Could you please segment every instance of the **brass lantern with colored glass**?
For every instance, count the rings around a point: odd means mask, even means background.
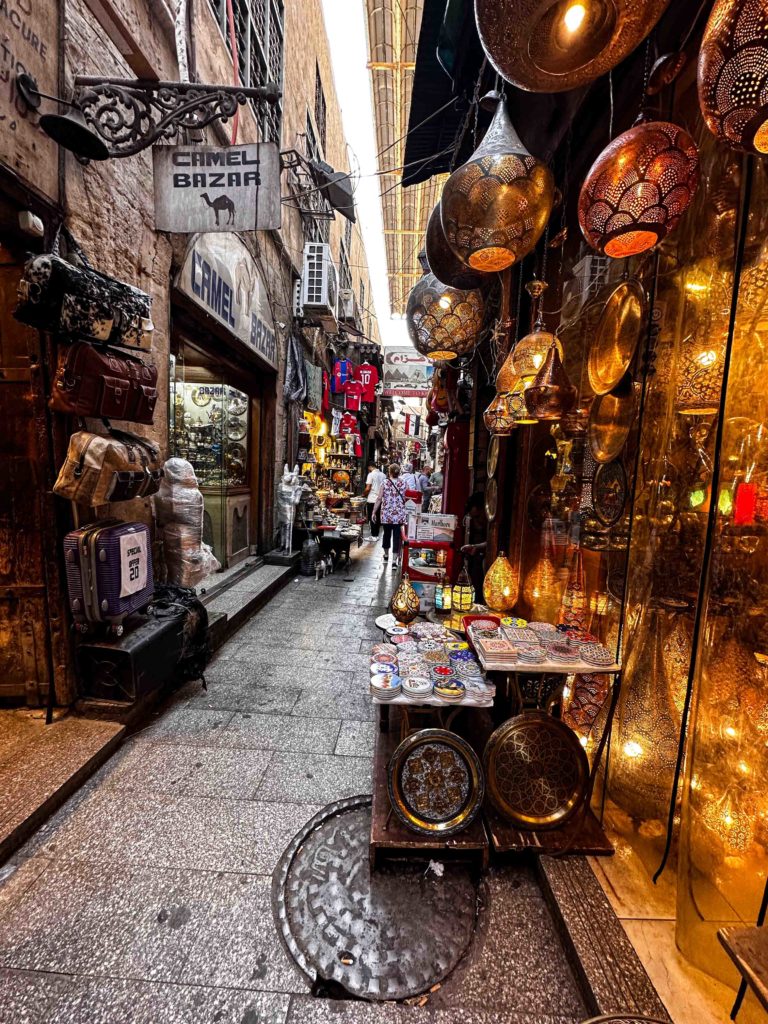
[[[651,31],[669,4],[669,0],[504,0],[476,0],[475,6],[478,29],[483,47],[492,65],[506,79],[523,90],[534,92],[558,92],[583,86],[608,72],[631,53]]]
[[[611,258],[626,258],[651,250],[674,230],[691,203],[699,183],[699,159],[697,145],[686,130],[670,122],[643,119],[610,143],[599,156],[588,173],[579,195],[578,216],[582,233],[591,247]]]
[[[452,604],[452,609],[454,613],[466,613],[471,611],[474,603],[474,590],[466,566],[463,566],[455,583],[452,588],[451,598]]]
[[[488,432],[494,436],[509,436],[517,424],[512,409],[510,393],[497,393],[493,400],[483,414],[484,423]]]
[[[453,173],[445,183],[441,199],[442,227],[449,245],[459,259],[475,271],[492,272],[506,269],[532,251],[546,227],[554,202],[554,178],[548,167],[528,152],[512,126],[505,102],[500,100],[486,135],[470,159]]]
[[[708,127],[717,138],[734,148],[761,154],[768,153],[768,6],[764,0],[716,0],[703,35],[698,64],[698,88],[701,110]]]
[[[411,290],[406,307],[406,320],[409,337],[417,351],[433,361],[442,361],[468,354],[474,349],[483,322],[484,302],[481,292],[475,289],[461,290],[445,285],[431,273],[424,275]]]

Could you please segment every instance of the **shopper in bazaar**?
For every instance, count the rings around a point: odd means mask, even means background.
[[[382,543],[384,564],[388,563],[390,546],[393,550],[392,570],[399,568],[402,537],[402,527],[407,521],[406,501],[405,497],[407,488],[398,464],[390,464],[387,477],[382,487],[374,507],[373,516],[378,518],[383,528],[383,538]]]
[[[364,494],[366,501],[367,518],[370,528],[370,539],[374,540],[378,537],[380,522],[375,520],[373,514],[380,493],[387,477],[372,460],[368,465],[368,473],[365,484]]]

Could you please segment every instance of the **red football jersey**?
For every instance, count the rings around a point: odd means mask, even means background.
[[[342,435],[356,432],[358,423],[356,416],[349,412],[345,412],[341,419],[340,428],[340,432]]]
[[[361,407],[361,402],[364,392],[364,385],[360,382],[356,380],[349,380],[343,385],[343,389],[345,396],[345,406],[347,410],[358,412]]]
[[[356,368],[355,373],[355,379],[363,385],[363,391],[362,398],[364,402],[375,402],[376,397],[375,392],[375,388],[379,381],[379,375],[376,367],[369,363],[365,362]]]

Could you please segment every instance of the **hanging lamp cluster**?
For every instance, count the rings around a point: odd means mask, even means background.
[[[474,348],[482,325],[485,305],[481,292],[476,289],[464,290],[451,287],[443,283],[432,272],[423,276],[412,289],[408,299],[406,311],[406,323],[410,339],[418,352],[435,362],[449,360],[468,353]]]

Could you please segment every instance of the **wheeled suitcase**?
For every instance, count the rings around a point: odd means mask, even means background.
[[[146,606],[153,595],[154,587],[149,528],[144,524],[105,520],[71,532],[64,538],[64,546],[69,602],[76,627],[83,633],[92,625],[105,624],[119,637],[123,631],[122,621],[132,613]]]

